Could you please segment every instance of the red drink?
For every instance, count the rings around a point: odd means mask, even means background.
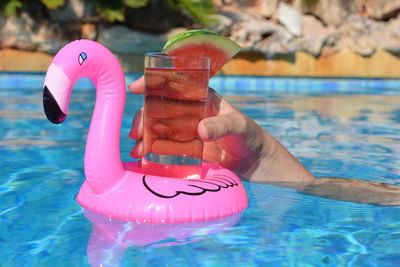
[[[145,68],[145,82],[146,86],[145,93],[144,116],[144,156],[142,160],[142,164],[144,168],[153,172],[157,169],[164,172],[163,175],[174,176],[179,176],[179,165],[192,166],[200,166],[202,157],[203,144],[198,135],[197,129],[199,121],[205,118],[208,89],[209,72],[208,68],[204,69],[158,68]],[[178,170],[172,174],[172,169]],[[157,168],[153,163],[160,165]],[[152,165],[151,169],[146,167]],[[170,168],[173,164],[175,168]]]

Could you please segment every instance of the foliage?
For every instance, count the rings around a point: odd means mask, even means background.
[[[125,17],[124,18],[124,14],[125,10],[124,7],[120,1],[116,1],[98,0],[93,1],[95,2],[96,12],[102,17],[111,22],[118,21],[123,21]]]
[[[216,12],[212,0],[166,0],[169,6],[185,14],[190,17],[195,21],[200,23],[206,27],[215,21],[212,17]],[[132,8],[139,8],[147,6],[150,0],[93,0],[97,14],[102,18],[110,22],[123,22],[125,19],[125,10],[127,7]],[[63,7],[67,0],[39,0],[33,1],[11,0],[0,0],[0,10],[4,10],[4,14],[8,17],[16,15],[18,10],[23,8],[24,5],[37,4],[41,5],[48,9],[55,9]],[[315,0],[303,0],[306,1],[317,1]]]
[[[124,21],[125,17],[125,6],[131,7],[134,8],[138,8],[146,6],[148,4],[149,0],[124,0],[120,1],[100,0],[95,0],[96,10],[99,15],[105,19],[110,22],[120,21],[120,22]]]
[[[123,3],[127,6],[133,8],[138,8],[146,6],[148,4],[149,0],[123,0]]]
[[[198,22],[205,26],[207,26],[215,22],[215,19],[212,19],[212,17],[216,12],[215,8],[211,0],[167,0],[167,3],[173,8],[182,12],[186,13],[193,18],[193,20]]]
[[[42,4],[44,4],[47,8],[51,9],[55,9],[63,6],[65,2],[64,0],[41,0]]]
[[[3,11],[4,9],[4,13],[7,17],[14,16],[15,16],[17,12],[17,10],[23,6],[22,2],[18,0],[1,0],[0,3],[0,7]]]
[[[307,7],[311,7],[315,6],[318,2],[318,0],[303,0],[303,2]]]
[[[167,3],[173,8],[182,12],[186,13],[194,19],[204,25],[208,25],[214,21],[208,16],[216,13],[211,0],[167,0]],[[124,0],[120,1],[100,0],[96,0],[96,10],[100,16],[111,22],[118,21],[124,21],[125,6],[133,8],[137,8],[144,7],[148,4],[149,0]]]

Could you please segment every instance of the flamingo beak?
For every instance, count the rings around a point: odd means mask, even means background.
[[[61,109],[59,105],[54,97],[46,85],[44,86],[43,97],[43,104],[45,113],[48,120],[55,124],[59,124],[65,121],[66,115]]]
[[[61,68],[56,65],[52,63],[49,67],[46,76],[44,84],[43,95],[43,103],[44,111],[49,121],[55,124],[59,124],[65,121],[71,92],[73,84],[70,79],[67,75]]]

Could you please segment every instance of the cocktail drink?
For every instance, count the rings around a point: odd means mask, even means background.
[[[206,106],[208,91],[209,69],[209,59],[205,57],[172,57],[158,53],[148,53],[145,58],[145,89],[144,112],[144,132],[143,143],[144,155],[142,159],[142,167],[146,173],[167,176],[185,178],[198,178],[201,173],[201,168],[203,148],[203,144],[199,137],[197,128],[199,121],[206,117]]]

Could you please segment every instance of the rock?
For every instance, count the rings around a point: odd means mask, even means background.
[[[0,32],[0,36],[2,36],[0,43],[0,48],[13,48],[32,51],[40,51],[51,54],[55,54],[63,45],[67,44],[70,40],[79,38],[79,31],[73,26],[76,24],[71,23],[66,26],[61,27],[59,23],[44,21],[36,22],[27,13],[22,12],[20,16],[7,18],[5,23]]]
[[[377,22],[366,17],[355,14],[351,14],[353,15],[349,15],[346,21],[347,26],[348,25],[354,30],[358,32],[369,33],[374,26],[375,26]]]
[[[44,52],[50,54],[55,54],[65,45],[74,39],[78,39],[78,37],[74,38],[74,36],[70,35],[70,31],[76,32],[76,36],[80,36],[78,30],[70,29],[71,25],[68,26],[68,29],[60,24],[56,23],[50,23],[42,22],[41,24],[36,26],[37,30],[32,34],[32,40],[37,46],[36,50]]]
[[[81,38],[86,39],[95,40],[97,36],[97,28],[95,24],[91,23],[85,23],[81,25]]]
[[[316,3],[313,5],[307,5],[305,0],[294,0],[293,6],[298,9],[304,13],[312,14],[321,19],[323,23],[327,25],[336,27],[342,24],[349,15],[353,13],[356,13],[357,9],[354,1],[340,0],[335,0],[323,1],[325,0],[313,1]]]
[[[257,17],[244,14],[241,14],[241,20],[232,24],[230,38],[239,44],[243,49],[243,51],[252,51],[261,52],[269,56],[282,55],[292,53],[294,52],[296,47],[293,41],[294,37],[285,27],[272,21],[267,20],[261,16]]]
[[[330,35],[334,33],[334,29],[331,27],[325,27],[322,22],[317,19],[311,15],[304,15],[302,18],[302,29],[303,35],[297,42],[299,49],[303,50],[308,53],[316,57],[319,56],[324,45],[328,39]]]
[[[287,4],[283,2],[280,2],[279,5],[277,13],[277,17],[278,21],[286,27],[292,34],[296,36],[300,36],[302,32],[302,27],[301,14],[298,10]]]
[[[279,0],[258,0],[236,1],[218,1],[214,0],[214,5],[217,7],[218,13],[224,12],[228,12],[240,14],[244,14],[249,15],[253,17],[262,17],[269,18],[273,16],[277,8]]]
[[[362,13],[365,16],[378,20],[385,20],[390,18],[390,17],[398,14],[400,10],[400,0],[378,0],[380,1],[374,0],[358,0],[356,1],[357,5],[357,8],[361,14]]]
[[[347,18],[346,22],[337,30],[337,33],[340,37],[339,46],[338,44],[339,49],[343,49],[347,48],[365,57],[370,57],[376,50],[377,47],[375,39],[371,37],[373,33],[378,31],[382,31],[382,24],[378,22],[375,22],[365,17],[357,15],[352,15]]]
[[[212,0],[212,1],[215,7],[216,6],[217,8],[221,8],[227,6],[225,5],[229,5],[233,4],[234,1],[232,0]]]
[[[229,19],[234,23],[240,22],[244,21],[248,19],[252,20],[254,19],[258,19],[257,17],[249,15],[245,13],[235,10],[229,10],[223,9],[225,10],[220,10],[219,13],[220,14]]]
[[[373,40],[372,40],[367,36],[364,35],[357,38],[350,39],[349,45],[348,45],[351,50],[365,57],[367,57],[372,56],[375,51],[376,51],[376,47],[374,44]]]
[[[82,19],[84,17],[85,13],[85,2],[82,0],[66,0],[64,5],[60,8],[52,9],[48,9],[48,10],[51,20],[55,21],[59,21],[66,22]]]
[[[231,27],[233,23],[233,19],[223,14],[216,14],[218,15],[210,16],[211,19],[214,19],[218,22],[210,26],[210,29],[213,31],[218,32],[224,35],[228,33],[230,28]]]
[[[64,46],[70,42],[70,40],[61,39],[59,40],[55,39],[53,40],[46,40],[40,43],[37,48],[37,51],[40,51],[49,54],[54,55]]]
[[[131,30],[125,27],[121,26],[114,26],[112,27],[104,28],[100,30],[98,41],[108,47],[112,51],[116,53],[141,54],[152,51],[161,51],[165,42],[160,36]]]
[[[275,33],[280,32],[280,33],[285,32],[291,38],[291,34],[286,31],[284,27],[267,20],[260,18],[253,18],[249,16],[248,18],[234,24],[231,29],[231,33],[230,38],[236,42],[240,45],[245,49],[250,49],[256,47],[261,40],[267,38]]]
[[[32,33],[34,26],[34,21],[27,13],[23,12],[20,16],[7,18],[4,23],[0,33],[1,39],[0,48],[15,48],[25,50],[35,50],[38,46],[32,40]]]
[[[217,18],[218,23],[210,26],[211,29],[231,38],[242,46],[244,51],[258,51],[270,56],[279,55],[286,55],[299,50],[304,51],[316,57],[323,55],[335,53],[340,50],[349,49],[365,57],[373,55],[377,50],[382,49],[400,56],[400,0],[331,0],[327,1],[283,0],[213,0],[218,10]],[[175,32],[199,26],[191,20],[191,17],[171,8],[165,0],[149,0],[148,6],[141,8],[126,8],[126,21],[116,26],[99,19],[95,14],[95,5],[93,1],[75,0],[65,0],[65,5],[59,9],[51,10],[44,9],[42,4],[32,1],[31,5],[24,5],[16,18],[6,18],[0,10],[0,48],[13,48],[40,51],[53,54],[71,40],[81,38],[97,40],[103,43],[116,53],[140,54],[150,51],[160,51],[168,37]],[[312,1],[316,4],[306,5]]]
[[[382,49],[400,56],[400,17],[398,17],[398,18],[390,20],[384,27],[385,28],[380,31],[375,31],[373,36],[372,37],[378,41],[376,43],[378,48]]]
[[[370,23],[369,23],[367,18],[359,16],[349,16],[345,21],[345,23],[339,27],[338,26],[337,32],[343,35],[349,35],[353,36],[356,34],[363,34],[367,32]]]
[[[399,16],[396,18],[391,20],[386,24],[388,29],[392,34],[394,36],[397,38],[400,38],[400,16]]]
[[[281,31],[273,34],[267,38],[263,39],[259,44],[260,45],[255,46],[256,50],[264,53],[269,57],[273,57],[279,55],[285,55],[294,53],[296,50],[296,46],[295,42],[292,42],[293,38],[291,34],[287,32],[283,31]]]
[[[266,18],[270,18],[274,16],[277,10],[278,6],[279,0],[261,0],[260,7],[259,11],[261,15],[262,16]]]

